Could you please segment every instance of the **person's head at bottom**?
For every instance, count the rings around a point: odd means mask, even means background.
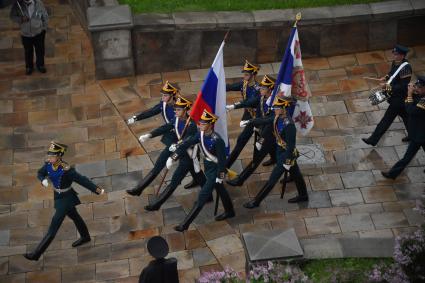
[[[147,249],[150,255],[156,259],[160,259],[164,258],[168,255],[169,249],[169,247],[165,239],[160,236],[155,236],[151,238],[150,238],[147,243]]]

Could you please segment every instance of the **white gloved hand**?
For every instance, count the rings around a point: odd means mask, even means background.
[[[127,124],[130,125],[135,123],[136,119],[135,120],[136,116],[134,116],[132,117],[127,120]]]
[[[221,178],[216,178],[215,182],[219,184],[222,184],[223,183],[223,179]]]
[[[149,134],[145,134],[140,136],[139,139],[141,143],[142,141],[142,143],[151,138],[152,136],[150,133]]]
[[[289,171],[291,167],[291,165],[283,164],[283,166],[285,169],[285,170]]]
[[[172,144],[169,148],[170,153],[171,152],[175,152],[177,148],[177,145],[176,144]]]
[[[235,105],[233,104],[229,105],[226,105],[226,110],[229,111],[234,110],[235,109]]]
[[[246,127],[246,125],[251,121],[247,120],[242,120],[240,123],[240,127],[242,128]]]
[[[170,157],[169,157],[166,162],[166,168],[169,169],[173,166],[174,160]]]
[[[257,150],[261,150],[262,146],[263,145],[259,142],[256,142],[255,145]]]
[[[47,188],[49,185],[48,180],[46,179],[44,179],[41,183],[43,186]]]

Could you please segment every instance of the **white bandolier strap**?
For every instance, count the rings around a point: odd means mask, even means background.
[[[177,116],[175,119],[175,124],[174,126],[176,135],[177,135],[178,140],[182,139],[181,138],[181,136],[178,129],[179,118]]]
[[[403,62],[389,79],[388,78],[387,84],[391,84],[391,83],[393,80],[401,71],[406,65],[410,65],[409,64],[408,62],[404,62],[404,64]],[[409,69],[411,68],[407,68],[405,69]]]
[[[204,137],[204,133],[205,132],[201,131],[201,139],[200,137],[201,142],[202,150],[207,160],[216,163],[218,163],[217,157],[213,155],[206,149],[203,138]]]
[[[189,155],[193,161],[194,171],[197,173],[199,173],[201,169],[200,166],[200,161],[199,161],[197,153],[198,153],[198,145],[195,145],[192,150],[190,147],[187,151]]]
[[[166,114],[166,110],[167,104],[166,102],[162,102],[162,114],[165,122],[168,123],[169,123],[169,121]]]

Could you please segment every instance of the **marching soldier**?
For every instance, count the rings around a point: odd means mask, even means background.
[[[273,104],[273,109],[275,113],[273,124],[273,129],[276,140],[276,164],[269,179],[261,190],[254,199],[244,204],[244,207],[249,208],[254,208],[259,206],[261,202],[273,188],[285,170],[289,172],[294,180],[298,191],[298,196],[295,197],[288,200],[289,203],[308,201],[308,196],[305,182],[296,161],[299,155],[299,154],[296,148],[296,128],[292,119],[287,115],[286,108],[289,108],[293,102],[291,98],[281,97],[276,97],[276,98]]]
[[[388,172],[382,172],[382,175],[387,178],[394,179],[399,175],[415,156],[418,151],[421,147],[425,152],[425,76],[418,76],[418,81],[414,84],[409,84],[408,89],[408,94],[406,102],[406,109],[409,116],[408,119],[409,122],[408,127],[408,135],[410,139],[408,147],[402,159],[397,162]]]
[[[261,97],[256,110],[257,118],[245,121],[241,124],[246,126],[244,127],[258,128],[259,134],[258,134],[253,155],[253,159],[239,175],[238,177],[227,181],[228,184],[234,186],[241,186],[244,182],[256,169],[267,154],[269,154],[273,163],[275,163],[275,139],[273,135],[273,120],[274,116],[267,102],[270,101],[269,100],[276,81],[266,75],[260,83],[260,89]]]
[[[54,192],[54,203],[55,213],[53,217],[47,233],[35,250],[31,253],[23,255],[29,260],[33,260],[37,261],[53,240],[61,225],[66,215],[73,220],[80,235],[80,238],[72,244],[72,247],[76,247],[88,242],[91,240],[86,224],[77,211],[75,207],[81,203],[77,194],[71,186],[74,181],[96,194],[103,194],[104,190],[99,188],[85,176],[80,175],[77,171],[62,160],[62,157],[67,149],[66,145],[51,141],[47,156],[47,160],[43,166],[39,169],[37,176],[43,186],[47,188],[51,182]]]
[[[389,106],[386,111],[381,121],[380,121],[372,135],[368,138],[361,138],[365,143],[374,146],[378,143],[380,139],[388,129],[397,116],[401,117],[407,130],[408,122],[408,116],[404,104],[407,94],[407,87],[410,82],[412,73],[412,69],[406,58],[406,56],[409,50],[408,48],[397,44],[392,51],[394,59],[389,73],[385,77],[381,78],[381,84],[384,89],[390,87],[390,96],[388,99]],[[395,74],[396,74],[394,78],[389,86],[385,83]],[[410,139],[406,137],[401,141],[406,142]]]
[[[174,228],[177,231],[182,232],[187,229],[202,209],[215,187],[218,195],[222,201],[225,212],[215,217],[216,221],[220,221],[229,218],[234,217],[235,213],[231,199],[223,184],[226,173],[225,161],[226,157],[225,150],[225,144],[223,140],[218,134],[213,131],[213,125],[219,118],[205,109],[199,121],[199,132],[195,135],[182,142],[178,147],[175,152],[167,162],[167,168],[170,168],[174,162],[183,156],[188,148],[199,143],[205,157],[204,161],[206,180],[199,193],[198,198],[191,210],[182,223]]]
[[[173,152],[170,149],[172,145],[177,143],[179,138],[180,133],[184,136],[186,135],[186,131],[189,130],[189,133],[196,133],[196,127],[194,128],[187,116],[186,111],[182,111],[181,107],[186,108],[190,102],[179,95],[174,106],[174,111],[178,119],[173,118],[163,126],[153,130],[149,133],[140,136],[140,141],[143,142],[153,137],[162,136],[162,141],[167,146],[163,149],[155,163],[153,168],[136,188],[125,191],[129,194],[135,196],[139,196],[145,188],[149,186],[152,182],[159,174],[165,166],[167,160]],[[198,184],[197,180],[203,181],[202,173],[198,174],[194,172],[193,166],[188,167],[195,179],[195,183]],[[177,120],[178,127],[182,127],[181,132],[173,130],[173,129]],[[178,185],[185,175],[183,175],[177,184]]]
[[[179,96],[176,101],[174,107],[176,115],[174,119],[170,122],[153,131],[154,135],[164,134],[165,132],[174,131],[177,137],[177,144],[182,142],[184,138],[189,137],[197,133],[197,127],[195,122],[189,117],[188,112],[192,104],[193,103],[181,96]],[[199,170],[200,170],[196,152],[194,154],[193,149],[190,149],[191,157],[187,152],[183,153],[178,165],[171,179],[170,183],[155,201],[145,207],[146,210],[151,211],[158,210],[161,206],[172,194],[189,171],[198,171],[194,169],[194,163],[196,164]],[[194,173],[198,183],[202,185],[205,183],[205,177],[202,171],[198,173]],[[172,144],[169,149],[173,153],[178,145]]]
[[[259,90],[259,86],[256,80],[256,76],[260,68],[246,61],[242,69],[243,77],[243,81],[230,85],[226,85],[226,91],[241,91],[242,96],[243,100],[234,104],[228,105],[226,107],[227,110],[230,111],[235,109],[244,108],[244,112],[242,117],[241,122],[255,118],[255,111],[260,99]],[[226,163],[226,167],[230,168],[236,160],[240,153],[247,143],[254,132],[253,127],[245,127],[240,134],[238,138],[235,146],[229,156]]]
[[[161,113],[165,125],[171,122],[175,115],[174,110],[174,105],[175,97],[179,90],[167,81],[166,81],[161,90],[162,97],[160,102],[150,109],[143,112],[128,119],[127,122],[130,125],[138,121],[152,117]],[[158,166],[157,170],[152,170],[142,181],[138,187],[131,190],[127,190],[127,193],[134,196],[139,196],[142,192],[157,176],[163,168],[168,157],[168,147],[176,141],[175,133],[171,131],[168,131],[163,133],[161,141],[166,147],[159,157],[157,162]],[[152,137],[150,134],[146,134],[139,137],[139,141],[143,142]],[[198,185],[196,181],[192,179],[191,183],[185,186],[187,189]],[[191,172],[194,177],[194,172]]]

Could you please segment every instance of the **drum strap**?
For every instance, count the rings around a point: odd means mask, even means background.
[[[391,84],[392,81],[405,66],[409,64],[408,62],[403,62],[405,63],[402,63],[394,73],[389,79],[387,82],[387,84]]]

